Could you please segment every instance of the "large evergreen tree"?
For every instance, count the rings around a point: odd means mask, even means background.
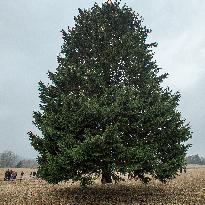
[[[79,9],[79,14],[75,19],[75,26],[62,31],[64,41],[61,52],[58,57],[58,67],[55,73],[49,72],[48,75],[51,83],[47,85],[40,81],[39,86],[41,103],[39,112],[34,112],[34,122],[41,132],[42,137],[29,132],[30,139],[33,146],[39,153],[38,159],[40,176],[51,183],[57,183],[63,180],[81,181],[82,186],[91,183],[94,176],[102,176],[102,183],[108,183],[121,178],[116,173],[127,174],[140,179],[145,182],[149,181],[148,174],[161,181],[165,181],[174,177],[179,169],[184,166],[186,152],[189,146],[184,144],[191,136],[190,128],[185,122],[177,108],[180,96],[178,92],[174,93],[168,88],[164,89],[160,84],[167,76],[167,74],[159,75],[159,68],[153,58],[152,48],[157,45],[153,43],[147,43],[146,38],[151,31],[142,25],[142,18],[126,5],[121,6],[119,1],[103,3],[101,7],[96,3],[91,9],[85,10]]]

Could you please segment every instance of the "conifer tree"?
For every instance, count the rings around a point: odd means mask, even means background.
[[[89,185],[95,177],[101,176],[102,183],[110,183],[114,180],[120,180],[118,173],[141,179],[144,183],[150,180],[147,174],[163,182],[173,178],[184,165],[186,152],[189,146],[184,144],[191,136],[190,128],[177,109],[180,97],[180,92],[173,93],[169,88],[163,88],[161,84],[168,74],[159,74],[160,69],[153,58],[154,54],[152,50],[156,43],[147,43],[146,39],[151,31],[142,25],[142,18],[126,5],[122,6],[119,1],[113,2],[109,1],[99,6],[96,2],[92,8],[83,10],[79,9],[79,13],[75,20],[75,25],[62,33],[64,42],[58,58],[58,66],[55,73],[47,72],[51,83],[46,86],[43,82],[39,82],[39,89],[41,102],[39,111],[33,113],[34,123],[41,132],[41,137],[29,132],[31,144],[39,153],[38,161],[39,165],[39,173],[41,177],[51,183],[57,183],[64,180],[80,181],[82,185]]]

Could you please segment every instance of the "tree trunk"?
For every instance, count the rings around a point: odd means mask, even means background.
[[[111,171],[108,169],[103,169],[102,171],[102,175],[101,182],[102,184],[111,183],[112,183],[112,178]]]

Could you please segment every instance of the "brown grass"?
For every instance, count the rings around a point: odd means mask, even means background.
[[[205,167],[189,167],[186,174],[182,174],[175,179],[166,184],[163,184],[153,180],[149,185],[144,185],[139,182],[131,181],[122,182],[116,185],[112,184],[108,185],[100,185],[99,180],[92,186],[87,188],[83,188],[79,187],[79,184],[73,184],[69,182],[63,183],[56,185],[51,185],[41,180],[34,179],[29,177],[31,170],[29,169],[24,169],[22,170],[26,173],[22,182],[18,180],[10,182],[6,182],[2,181],[5,169],[0,169],[0,205],[74,205],[86,204],[99,205],[106,205],[110,204],[123,205],[131,204],[135,205],[140,204],[154,204],[158,205],[162,204],[167,205],[172,204],[183,205],[205,205]],[[15,169],[20,175],[21,169]]]

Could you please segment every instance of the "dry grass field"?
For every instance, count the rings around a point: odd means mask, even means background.
[[[199,166],[192,167],[187,167],[187,173],[182,174],[175,179],[166,184],[163,184],[156,181],[151,182],[149,185],[144,185],[139,182],[132,181],[122,182],[116,185],[112,184],[108,185],[100,185],[98,180],[94,185],[84,189],[78,186],[80,184],[73,184],[69,182],[56,185],[51,185],[41,180],[34,179],[29,176],[31,169],[15,169],[19,174],[23,170],[25,173],[23,180],[21,182],[17,179],[16,181],[3,181],[4,173],[6,169],[0,169],[0,205],[75,205],[85,204],[100,205],[107,205],[112,204],[121,205],[134,204],[132,205],[145,204],[154,204],[158,205],[162,204],[167,205],[175,204],[180,205],[205,205],[205,167]]]

